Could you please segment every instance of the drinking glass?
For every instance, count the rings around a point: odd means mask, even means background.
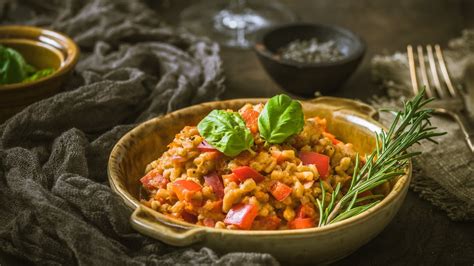
[[[206,36],[215,41],[227,47],[248,48],[254,44],[256,32],[263,28],[295,21],[296,17],[290,10],[277,1],[271,0],[232,0],[226,1],[220,0],[214,0],[210,1],[203,1],[189,7],[182,12],[180,16],[181,24],[196,34]]]

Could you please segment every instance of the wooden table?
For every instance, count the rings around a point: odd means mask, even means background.
[[[357,98],[366,101],[371,95],[382,92],[371,82],[370,67],[370,59],[376,54],[403,51],[407,44],[419,44],[438,43],[445,47],[449,39],[459,36],[463,28],[474,27],[474,1],[450,0],[401,0],[397,1],[387,0],[372,1],[366,0],[351,1],[343,0],[284,0],[280,0],[299,16],[301,21],[335,24],[348,28],[356,32],[366,41],[368,48],[366,55],[360,67],[347,83],[333,95],[351,98]],[[474,265],[474,227],[472,223],[451,222],[444,213],[426,201],[420,199],[416,193],[409,191],[406,201],[395,218],[380,235],[350,256],[336,263],[336,265],[401,265]],[[283,92],[265,73],[253,52],[249,51],[223,48],[222,53],[226,77],[227,90],[222,98],[268,97]],[[172,24],[176,24],[177,13],[193,1],[168,1],[164,14]]]

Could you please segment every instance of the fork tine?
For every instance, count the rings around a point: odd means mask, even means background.
[[[427,45],[426,47],[428,56],[429,63],[434,85],[439,97],[442,98],[446,97],[446,94],[441,87],[441,83],[440,83],[437,69],[434,57],[433,50],[431,45]]]
[[[420,67],[420,71],[423,83],[424,86],[427,93],[427,97],[433,97],[433,95],[434,95],[429,82],[427,72],[425,63],[425,59],[422,46],[417,46],[418,59]]]
[[[456,89],[454,87],[451,81],[445,62],[442,50],[441,51],[440,45],[436,44],[435,46],[435,50],[439,64],[441,72],[441,73],[446,84],[449,92],[452,97],[456,97],[457,95]]]
[[[415,62],[413,51],[413,47],[410,45],[408,45],[407,48],[407,54],[409,66],[411,81],[414,94],[415,95],[417,95],[419,93],[419,89],[417,80],[417,76]]]

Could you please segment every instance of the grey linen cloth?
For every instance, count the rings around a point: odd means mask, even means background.
[[[432,119],[433,124],[441,131],[445,131],[449,134],[437,138],[439,145],[426,142],[414,148],[424,152],[421,156],[414,159],[414,172],[411,188],[423,198],[445,211],[452,220],[459,221],[474,221],[474,157],[464,140],[464,136],[459,127],[451,118],[435,115]],[[374,79],[386,89],[389,97],[375,99],[374,105],[381,107],[395,107],[400,106],[400,101],[412,96],[412,90],[406,53],[397,53],[393,55],[382,56],[384,55],[375,56],[372,61],[372,72]],[[452,78],[459,89],[464,95],[468,109],[472,116],[474,108],[474,30],[465,30],[460,38],[450,41],[449,48],[444,52],[446,63]],[[381,117],[382,122],[389,124],[392,119],[390,115],[384,113]]]
[[[0,126],[0,252],[40,265],[162,265],[207,264],[245,265],[260,264],[276,265],[277,261],[268,254],[232,253],[220,257],[207,247],[199,250],[174,248],[134,232],[129,223],[131,212],[111,190],[108,184],[106,170],[109,153],[119,138],[139,122],[199,102],[215,100],[224,90],[222,69],[218,45],[164,25],[153,10],[142,1],[108,0],[68,1],[0,1],[0,20],[2,24],[24,23],[45,26],[64,32],[73,37],[83,51],[74,76],[64,86],[64,92],[31,105]]]

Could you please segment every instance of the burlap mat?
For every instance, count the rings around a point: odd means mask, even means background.
[[[436,126],[441,130],[449,133],[437,139],[441,143],[437,146],[427,142],[414,148],[420,150],[425,153],[414,160],[414,177],[411,186],[414,191],[418,192],[420,196],[445,211],[452,220],[459,221],[474,221],[474,154],[469,150],[459,126],[448,117],[434,116],[432,120],[434,126]],[[372,63],[372,73],[375,80],[388,91],[389,98],[380,98],[375,100],[374,104],[379,107],[400,106],[401,100],[412,96],[412,91],[406,53],[397,53],[393,55],[380,55],[373,58]],[[451,75],[457,86],[464,95],[468,109],[473,113],[474,109],[474,30],[465,30],[460,38],[450,41],[449,48],[444,52],[447,65]],[[388,124],[391,120],[391,116],[382,114],[382,121]]]

